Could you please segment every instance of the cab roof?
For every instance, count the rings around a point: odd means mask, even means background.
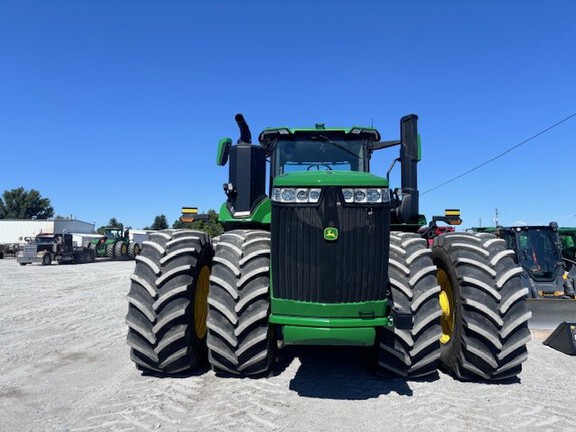
[[[359,140],[380,141],[380,133],[375,129],[370,127],[354,126],[350,128],[326,128],[323,123],[319,123],[313,128],[290,128],[286,127],[268,128],[261,132],[258,139],[261,144],[265,145],[276,139],[291,140],[306,139],[313,136],[317,136],[321,135],[329,139],[354,140]]]

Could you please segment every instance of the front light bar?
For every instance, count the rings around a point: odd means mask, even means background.
[[[318,203],[321,195],[321,188],[305,188],[287,187],[287,188],[273,187],[271,200],[275,202],[286,203]],[[341,188],[345,203],[372,204],[390,202],[389,188]]]
[[[272,201],[284,203],[316,203],[319,201],[321,193],[321,188],[273,188],[272,195]]]
[[[363,204],[382,203],[390,201],[389,188],[343,188],[342,191],[343,196],[346,203],[358,203]]]

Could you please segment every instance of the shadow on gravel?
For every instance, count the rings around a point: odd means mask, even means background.
[[[375,362],[374,351],[370,348],[348,347],[286,347],[281,350],[275,374],[280,374],[295,358],[299,359],[301,364],[295,376],[291,381],[289,388],[302,396],[325,399],[354,400],[361,400],[373,398],[392,393],[404,396],[412,396],[413,392],[406,380],[399,378],[388,378],[380,377],[375,374]]]

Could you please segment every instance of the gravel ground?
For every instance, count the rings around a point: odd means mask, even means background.
[[[187,377],[164,379],[141,375],[131,362],[125,339],[127,329],[124,320],[127,309],[126,296],[135,262],[99,262],[84,265],[20,266],[12,258],[0,261],[0,431],[271,431],[380,431],[386,429],[408,431],[576,431],[576,359],[544,346],[541,333],[529,343],[529,358],[517,383],[495,385],[459,382],[442,373],[428,381],[387,380],[374,376],[371,371],[371,352],[365,349],[292,347],[283,349],[273,376],[260,379],[226,379],[217,377],[207,368]]]

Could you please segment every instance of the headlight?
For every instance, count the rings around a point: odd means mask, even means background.
[[[319,201],[321,193],[321,188],[273,188],[271,197],[272,201],[284,203],[316,203]]]
[[[279,188],[273,188],[272,195],[272,201],[281,201],[281,189]]]
[[[321,189],[310,189],[309,194],[309,202],[313,203],[317,203],[319,200],[321,192]]]
[[[381,200],[381,192],[377,189],[368,189],[367,192],[367,201],[372,203],[373,202],[380,202]]]
[[[296,195],[296,200],[299,202],[307,202],[309,194],[307,189],[298,189]]]
[[[353,189],[343,189],[343,195],[345,202],[350,203],[352,203],[354,200],[354,193]]]
[[[343,188],[342,192],[345,203],[361,203],[367,204],[388,202],[390,199],[389,192],[389,188]]]
[[[291,188],[285,188],[287,189],[282,189],[281,194],[281,200],[284,202],[291,202],[295,201],[296,195],[295,189]]]
[[[355,189],[354,192],[354,202],[359,203],[367,202],[366,201],[367,195],[365,189]]]

